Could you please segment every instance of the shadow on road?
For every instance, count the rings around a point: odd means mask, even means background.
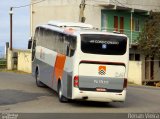
[[[18,90],[0,90],[0,106],[8,105],[12,104],[16,104],[21,102],[25,102],[29,101],[38,100],[39,97],[44,96],[50,96],[49,94],[43,93],[31,93]]]
[[[101,108],[122,108],[126,106],[126,103],[120,102],[100,102],[86,101],[70,101],[70,103],[73,107],[74,106],[78,107],[76,106],[81,107],[92,107],[95,108],[93,107],[98,108],[96,107]]]

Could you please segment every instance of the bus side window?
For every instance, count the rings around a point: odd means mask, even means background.
[[[35,57],[36,47],[36,40],[33,41],[32,52],[32,61],[33,61]]]
[[[28,49],[31,49],[32,47],[32,37],[31,37],[28,42]]]
[[[68,57],[70,53],[69,52],[69,46],[67,45],[66,57],[67,55]]]
[[[68,36],[66,37],[67,43],[67,48],[66,55],[70,57],[72,57],[74,54],[76,47],[76,38],[75,38],[72,36]]]

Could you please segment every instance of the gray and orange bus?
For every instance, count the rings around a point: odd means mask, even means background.
[[[128,68],[129,46],[128,38],[122,34],[111,33],[98,31],[94,29],[92,25],[82,23],[50,21],[48,24],[37,26],[35,31],[35,35],[33,39],[32,48],[32,61],[33,65],[32,69],[33,74],[35,77],[37,86],[42,86],[46,85],[57,92],[61,102],[67,101],[68,99],[75,100],[95,101],[108,102],[121,102],[125,101],[126,95]]]

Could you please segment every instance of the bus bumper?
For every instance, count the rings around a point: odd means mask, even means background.
[[[87,91],[82,91],[77,88],[74,88],[73,94],[72,95],[72,99],[75,100],[80,100],[91,101],[106,102],[124,102],[126,98],[126,89],[125,89],[120,93],[107,92],[103,92]]]

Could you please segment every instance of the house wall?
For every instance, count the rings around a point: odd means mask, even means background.
[[[159,11],[160,9],[159,4],[160,6],[160,0],[125,0],[124,4],[125,3],[130,7],[132,8],[145,10],[152,11],[150,10],[155,11]],[[119,0],[117,1],[123,2],[124,0]]]
[[[124,34],[126,34],[129,38],[131,40],[131,12],[127,11],[123,11],[109,10],[102,10],[102,15],[103,14],[107,15],[106,16],[106,21],[105,23],[107,24],[102,24],[104,23],[103,19],[104,21],[103,15],[102,16],[101,20],[102,26],[102,27],[105,26],[107,30],[107,31],[111,32],[114,31],[114,16],[118,16],[119,24],[118,22],[119,30],[120,32],[120,17],[123,17],[124,19]],[[133,21],[132,25],[133,23],[132,31],[133,29],[132,34],[132,40],[133,41],[129,41],[133,43],[133,42],[137,42],[137,38],[139,35],[139,34],[143,28],[144,24],[144,20],[148,17],[143,14],[145,13],[135,13],[137,12],[133,13]],[[137,20],[139,20],[139,31],[135,31],[135,20],[139,19]]]
[[[154,79],[156,80],[160,80],[160,61],[155,61],[154,64]]]
[[[45,24],[49,21],[54,20],[68,21],[77,22],[79,21],[79,7],[81,0],[61,0],[57,1],[47,0],[47,1],[37,4],[31,6],[31,34],[33,37],[34,31],[36,26],[41,24]],[[95,7],[91,5],[91,6],[86,5],[84,14],[86,18],[85,24],[86,23],[88,23],[94,25],[94,27],[99,28],[100,30],[101,26],[101,7]],[[33,0],[32,0],[33,2],[35,1]]]
[[[33,36],[35,27],[40,24],[42,24],[46,23],[51,20],[64,20],[78,22],[79,20],[79,6],[81,2],[81,0],[47,0],[37,4],[33,4],[31,7],[31,36]],[[160,5],[160,1],[158,0],[147,0],[147,3],[146,0],[111,0],[99,1],[99,2],[88,0],[90,1],[86,1],[86,5],[84,14],[86,18],[86,23],[89,23],[98,28],[101,28],[101,11],[102,9],[106,10],[108,5],[112,5],[124,7],[128,7],[130,8],[149,11],[154,10],[160,10],[160,7],[157,6]],[[122,12],[118,12],[119,15],[123,15],[126,17],[130,18],[130,13],[125,13],[123,10]],[[116,11],[109,11],[111,12],[107,12],[111,17],[113,12],[113,14],[116,14]],[[136,19],[137,15],[139,19],[140,18],[140,14],[139,16],[138,13],[133,13],[133,15]],[[112,24],[113,21],[112,17],[111,19],[110,17],[109,20]],[[31,0],[32,3],[37,2],[37,0]],[[126,28],[130,25],[124,27],[127,29],[131,29],[130,28]],[[130,21],[126,20],[126,22],[130,23]],[[143,16],[141,19],[142,19],[143,22]]]
[[[109,0],[110,5],[111,4],[114,4],[118,6],[123,6],[135,9],[138,9],[150,11],[152,10],[153,11],[159,11],[160,9],[159,4],[160,6],[160,1],[158,0]]]
[[[149,57],[145,62],[145,58],[144,55],[142,60],[141,60],[143,63],[142,67],[143,65],[142,69],[143,67],[143,71],[142,74],[143,72],[143,77],[142,78],[144,81],[147,80],[160,80],[160,63],[159,59],[155,58],[154,60],[154,64],[153,71],[154,69],[153,74],[153,79],[151,77],[151,68],[150,70],[151,64],[151,60]],[[148,66],[145,65],[146,61],[148,65]]]

